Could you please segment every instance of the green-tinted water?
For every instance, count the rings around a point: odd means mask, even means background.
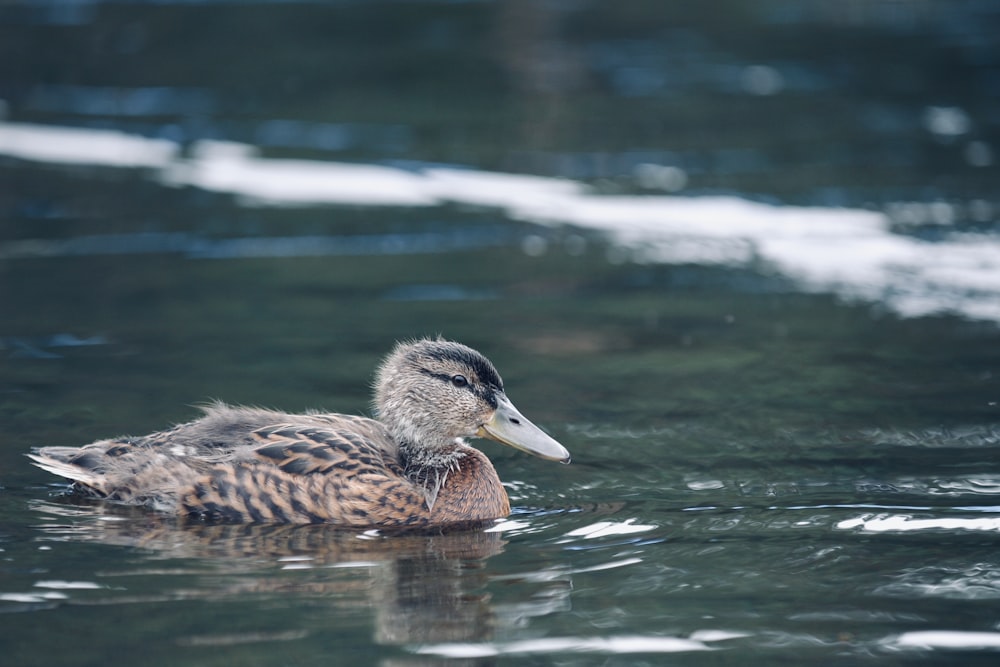
[[[8,115],[0,127],[0,417],[0,652],[11,665],[599,664],[994,664],[1000,644],[1000,508],[1000,330],[994,149],[998,145],[996,12],[971,3],[872,3],[833,10],[801,3],[721,3],[705,15],[649,3],[341,3],[334,6],[53,3],[7,6],[0,14],[0,84]],[[159,429],[197,414],[194,405],[214,398],[295,410],[368,411],[371,371],[395,340],[437,332],[478,348],[495,362],[516,405],[571,449],[574,461],[562,467],[483,441],[511,495],[515,513],[493,531],[422,537],[344,534],[326,527],[184,526],[146,512],[64,497],[62,484],[26,463],[29,448]],[[552,180],[511,180],[500,172],[531,174]]]

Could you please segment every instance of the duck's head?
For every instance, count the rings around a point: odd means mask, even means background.
[[[569,452],[522,415],[506,396],[501,378],[491,362],[475,350],[452,341],[423,339],[413,342],[399,343],[378,368],[375,391],[375,408],[380,419],[401,446],[433,453],[450,449],[458,438],[485,437],[546,459],[569,463]]]

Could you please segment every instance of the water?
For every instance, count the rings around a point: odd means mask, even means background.
[[[722,3],[711,10],[567,3],[114,4],[48,2],[3,8],[0,90],[7,116],[0,124],[0,549],[0,640],[5,664],[450,664],[995,664],[1000,646],[1000,507],[1000,234],[997,227],[998,15],[986,3]],[[29,447],[151,431],[195,416],[197,404],[214,399],[284,408],[366,412],[372,369],[396,339],[439,333],[481,349],[496,363],[517,406],[571,449],[574,463],[565,467],[480,441],[507,485],[515,512],[490,531],[419,537],[343,533],[323,527],[185,526],[148,512],[67,498],[63,484],[26,464]]]

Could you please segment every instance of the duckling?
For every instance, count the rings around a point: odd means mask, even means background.
[[[569,463],[569,452],[520,413],[506,395],[499,373],[485,356],[462,344],[438,338],[399,343],[376,370],[374,409],[376,418],[315,412],[296,414],[216,403],[205,408],[203,417],[150,435],[102,440],[80,447],[41,447],[28,454],[37,467],[73,481],[75,491],[131,505],[144,505],[159,511],[229,523],[330,523],[354,528],[439,527],[454,524],[481,524],[509,515],[509,499],[489,458],[464,440],[471,437],[489,438],[545,459]]]

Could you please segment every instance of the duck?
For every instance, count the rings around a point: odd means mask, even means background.
[[[434,528],[485,524],[510,515],[509,498],[489,457],[466,442],[470,438],[488,438],[546,460],[570,463],[568,450],[524,416],[507,397],[502,379],[492,362],[471,347],[438,337],[399,342],[378,366],[374,383],[373,417],[321,412],[292,413],[216,402],[203,407],[201,417],[149,435],[114,437],[78,447],[54,446],[34,448],[28,456],[34,465],[72,482],[71,492],[202,521],[228,523],[330,524],[359,529],[400,528]]]

